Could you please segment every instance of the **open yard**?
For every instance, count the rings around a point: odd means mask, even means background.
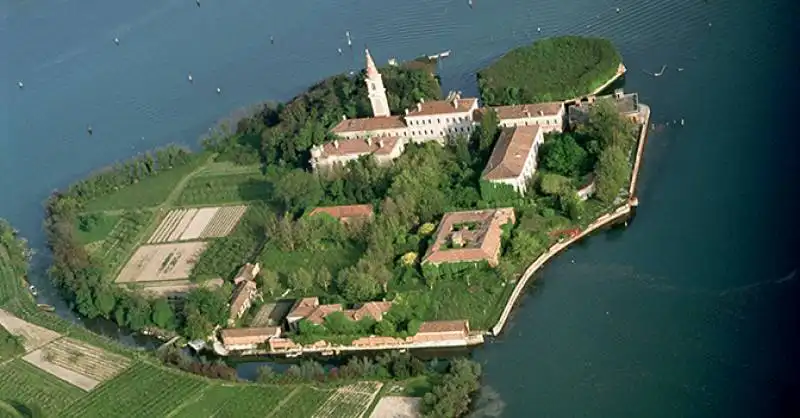
[[[115,192],[87,202],[85,206],[85,211],[99,211],[153,207],[160,205],[168,198],[170,194],[180,182],[184,178],[206,162],[204,158],[197,158],[194,162],[165,171],[154,176],[145,178],[136,183],[123,188]]]
[[[34,405],[42,409],[47,417],[58,417],[60,411],[85,394],[82,390],[42,371],[19,359],[10,362],[0,366],[0,400],[13,404],[20,404],[25,407]]]
[[[246,211],[246,206],[227,206],[225,207],[213,207],[182,209],[176,209],[169,212],[159,225],[155,232],[148,238],[148,243],[157,243],[192,240],[208,238],[216,238],[226,236],[232,231]]]
[[[60,337],[59,333],[28,322],[21,319],[0,308],[0,327],[4,328],[11,334],[22,338],[22,344],[26,351],[32,351]]]
[[[319,408],[312,416],[314,418],[338,418],[361,417],[367,411],[383,384],[379,382],[361,382],[354,384],[338,388]]]
[[[113,214],[98,213],[96,214],[79,215],[79,223],[76,227],[78,241],[84,245],[103,240],[107,237],[114,228],[120,219],[121,215]]]
[[[277,406],[283,400],[290,395],[292,391],[296,390],[296,386],[266,386],[222,384],[208,387],[197,400],[186,404],[176,413],[171,414],[173,418],[192,418],[217,416],[222,417],[251,418],[262,418],[268,416]]]
[[[28,362],[66,381],[87,391],[92,389],[102,382],[110,379],[129,366],[130,362],[127,358],[109,353],[85,343],[69,338],[62,338],[26,355],[23,359]]]
[[[91,417],[115,417],[138,418],[164,417],[183,403],[195,398],[208,383],[205,379],[177,371],[170,370],[144,363],[137,363],[114,379],[103,384],[76,402],[57,416],[78,418]]]
[[[227,173],[223,174],[199,173],[188,181],[177,200],[176,205],[207,205],[246,202],[262,200],[268,200],[272,194],[271,184],[267,180],[264,175],[258,172],[248,172],[244,173]]]
[[[148,245],[142,246],[137,250],[119,274],[116,281],[118,283],[155,281],[184,279],[188,277],[194,264],[206,246],[206,242],[189,242],[187,243]]]
[[[369,418],[416,418],[421,417],[420,409],[421,403],[421,398],[416,397],[394,396],[387,396],[380,399],[378,403]]]

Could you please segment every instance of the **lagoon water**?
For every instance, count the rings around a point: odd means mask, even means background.
[[[474,72],[508,49],[545,36],[570,33],[609,37],[619,46],[629,69],[625,89],[637,91],[653,111],[653,121],[661,126],[650,135],[640,182],[640,211],[629,228],[592,237],[549,264],[516,311],[505,333],[474,353],[485,366],[485,384],[499,396],[484,412],[510,417],[748,417],[787,416],[798,409],[798,310],[792,305],[800,287],[797,258],[790,258],[791,233],[797,230],[794,176],[795,139],[789,135],[797,91],[793,21],[800,9],[789,0],[642,0],[476,0],[471,10],[465,0],[296,2],[241,0],[204,0],[199,8],[192,0],[136,1],[83,0],[37,1],[0,0],[0,216],[9,219],[39,249],[43,249],[42,202],[50,192],[114,161],[168,142],[192,144],[215,121],[241,106],[268,99],[285,100],[326,75],[360,68],[364,44],[382,62],[452,49],[452,56],[440,65],[444,88],[475,94]],[[41,275],[33,275],[46,303],[57,299]],[[350,30],[355,48],[347,49],[344,32]],[[668,68],[661,77],[648,76],[664,65]]]

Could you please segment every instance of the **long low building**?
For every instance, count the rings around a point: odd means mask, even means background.
[[[400,136],[392,135],[393,136],[343,139],[338,139],[328,143],[312,147],[310,164],[314,170],[329,169],[336,165],[344,165],[365,156],[372,156],[379,165],[387,165],[402,154],[405,148],[406,139]]]
[[[528,180],[532,177],[536,169],[539,146],[544,143],[543,129],[536,125],[531,126],[520,126],[504,128],[494,148],[482,175],[483,179],[489,182],[508,185],[521,194],[525,194]]]
[[[257,328],[234,328],[224,329],[220,331],[220,337],[225,348],[230,351],[250,350],[255,349],[260,345],[267,343],[268,339],[281,337],[281,327],[259,327]]]
[[[565,121],[565,107],[563,102],[546,102],[544,103],[528,104],[501,106],[494,106],[490,108],[496,113],[500,127],[536,126],[540,127],[543,133],[554,132],[563,132]],[[487,110],[482,109],[478,112],[481,114]]]

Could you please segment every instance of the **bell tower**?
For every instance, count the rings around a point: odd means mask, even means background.
[[[381,75],[378,71],[368,49],[365,50],[366,58],[366,76],[365,81],[367,85],[369,99],[370,99],[374,117],[383,117],[390,116],[390,112],[387,98]]]

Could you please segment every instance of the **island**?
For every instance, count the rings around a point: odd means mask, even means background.
[[[379,68],[366,50],[364,72],[327,78],[285,104],[265,103],[221,122],[203,142],[200,153],[174,146],[148,152],[102,170],[54,194],[47,200],[45,228],[54,260],[49,274],[80,315],[110,319],[119,325],[223,356],[265,355],[290,357],[429,348],[471,347],[501,333],[522,290],[546,261],[574,242],[603,227],[625,221],[639,204],[635,192],[651,110],[633,93],[599,94],[625,71],[617,52],[606,44],[569,38],[548,40],[549,49],[564,42],[578,49],[564,48],[562,75],[579,74],[571,65],[586,67],[581,45],[595,45],[604,65],[588,77],[569,78],[550,88],[523,85],[517,75],[501,78],[496,68],[545,68],[528,60],[552,59],[552,54],[510,53],[480,75],[481,100],[455,91],[442,96],[436,77],[425,69],[391,65]],[[426,399],[427,411],[434,411],[442,391],[432,390]]]

